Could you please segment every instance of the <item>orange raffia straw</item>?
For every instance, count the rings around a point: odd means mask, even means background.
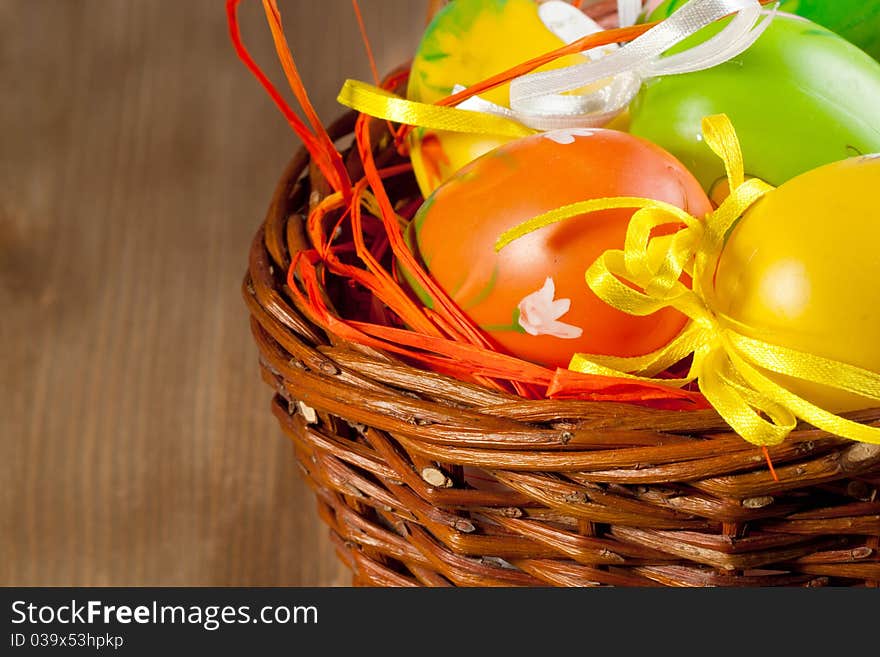
[[[296,253],[288,275],[288,287],[311,321],[336,335],[351,341],[395,353],[421,363],[435,371],[465,380],[481,380],[500,390],[506,389],[498,380],[518,382],[523,392],[535,394],[534,387],[545,388],[561,398],[572,397],[571,391],[576,390],[579,399],[614,400],[671,409],[695,409],[709,407],[698,393],[651,384],[634,386],[630,380],[588,375],[561,369],[554,372],[539,365],[474,345],[452,341],[441,337],[434,337],[409,330],[338,318],[328,308],[323,298],[316,267],[321,261],[316,251]],[[299,277],[305,292],[297,284],[295,276]]]
[[[630,41],[643,34],[656,25],[656,22],[631,27],[608,30],[588,35],[566,45],[522,63],[496,75],[492,76],[457,93],[440,100],[436,104],[446,106],[454,106],[475,95],[508,82],[515,78],[529,73],[542,66],[563,56],[577,53],[610,44]]]
[[[355,129],[356,141],[362,161],[366,178],[373,190],[378,206],[380,216],[385,228],[390,248],[400,263],[410,271],[420,286],[430,295],[437,313],[443,320],[441,326],[451,327],[457,332],[451,337],[459,337],[464,341],[487,350],[494,350],[493,346],[482,330],[477,327],[437,283],[427,274],[406,244],[401,229],[387,193],[377,173],[370,136],[369,124],[375,119],[367,115],[361,115],[357,120]],[[526,398],[535,398],[539,393],[511,377],[511,382],[517,393]],[[480,382],[496,387],[498,383],[482,380]],[[392,284],[397,287],[392,278]]]
[[[290,86],[316,134],[311,133],[286,103],[276,89],[255,63],[242,43],[237,21],[237,6],[241,0],[228,0],[227,7],[231,38],[239,55],[269,93],[314,158],[325,177],[345,202],[349,202],[353,193],[353,187],[341,157],[335,148],[309,100],[297,70],[284,34],[279,11],[275,0],[263,0],[263,5],[278,54]],[[384,302],[394,309],[406,321],[416,328],[437,335],[437,330],[398,286],[370,277],[366,271],[344,264],[335,257],[318,233],[321,218],[331,209],[338,199],[331,196],[311,211],[308,222],[313,244],[318,246],[322,258],[338,272],[357,281],[375,293]],[[382,187],[381,176],[377,176],[378,186]]]
[[[483,380],[491,383],[492,388],[505,390],[498,380],[514,382],[529,392],[534,387],[561,390],[563,394],[550,395],[555,397],[570,398],[575,396],[564,392],[572,389],[571,382],[577,383],[579,399],[612,400],[677,410],[707,408],[706,402],[699,394],[654,384],[633,385],[630,380],[586,375],[561,369],[554,372],[541,366],[477,346],[422,334],[409,330],[338,318],[328,308],[323,298],[316,267],[320,260],[315,251],[295,253],[287,281],[291,293],[312,322],[343,339],[400,355],[422,364],[437,372],[463,380]],[[561,376],[566,385],[559,387],[557,380]],[[299,277],[303,290],[297,283],[295,276]]]
[[[407,311],[401,316],[410,316],[414,318],[413,328],[429,334],[438,336],[442,334],[437,328],[427,317],[419,306],[403,291],[390,274],[379,262],[367,246],[364,240],[362,217],[362,203],[352,204],[351,220],[356,252],[367,268],[377,279],[376,291],[387,297],[392,297],[396,303],[385,303],[392,308],[406,307]],[[356,199],[360,199],[366,190],[367,180],[361,180],[356,187]]]
[[[369,128],[369,124],[374,118],[362,114],[357,120],[355,130],[357,144],[364,168],[365,177],[373,191],[378,205],[380,217],[384,224],[389,240],[389,244],[394,254],[407,269],[413,273],[418,282],[434,299],[438,305],[438,311],[445,315],[450,324],[471,341],[485,347],[489,346],[482,334],[462,312],[457,306],[423,269],[406,244],[389,197],[383,185],[374,160]]]
[[[630,41],[645,33],[658,23],[654,22],[625,28],[612,29],[588,35],[559,48],[519,64],[507,70],[492,76],[461,91],[439,100],[435,104],[442,106],[454,106],[478,94],[509,82],[515,78],[525,75],[544,65],[564,56],[573,54],[610,44]],[[396,139],[402,139],[412,130],[413,126],[404,125],[397,131]]]
[[[323,150],[329,157],[333,170],[327,180],[335,190],[340,191],[348,198],[351,190],[351,182],[341,157],[332,142],[308,97],[294,61],[283,30],[280,12],[277,6],[276,0],[263,0],[263,6],[272,35],[276,50],[289,84],[298,102],[306,115],[313,130]]]
[[[320,159],[322,154],[317,145],[317,141],[311,133],[289,106],[275,86],[255,63],[242,41],[237,18],[237,6],[241,0],[227,0],[226,9],[231,41],[239,57],[265,89],[270,97],[285,117],[296,133],[316,160]]]
[[[772,462],[767,445],[762,446],[762,451],[766,460],[768,467],[774,481],[779,482],[779,479]]]
[[[363,236],[360,232],[361,200],[367,182],[362,180],[352,189],[353,203],[348,208],[355,231],[355,250],[367,266],[366,270],[342,262],[324,238],[322,229],[323,219],[328,213],[343,207],[341,197],[338,193],[325,198],[312,209],[307,220],[307,231],[320,259],[332,272],[355,281],[372,292],[384,303],[415,329],[439,336],[439,331],[424,316],[420,309],[403,291],[399,286],[390,284],[387,273],[377,263],[363,241]],[[379,172],[380,177],[397,174],[408,169],[403,166],[389,171]]]
[[[383,223],[391,249],[397,259],[410,271],[432,299],[438,314],[444,319],[442,326],[448,326],[457,332],[451,337],[468,342],[488,350],[493,348],[481,330],[472,323],[449,297],[423,269],[406,244],[395,212],[383,184],[374,160],[369,127],[373,117],[361,114],[356,122],[355,131],[357,147],[363,164],[365,177],[373,191],[378,206],[379,217]],[[512,384],[519,394],[528,397],[535,397],[536,393],[514,380]],[[498,388],[499,383],[481,379],[482,383]],[[384,282],[399,289],[392,277]],[[465,374],[466,378],[473,378],[470,374]]]
[[[365,51],[370,67],[375,86],[381,86],[381,80],[376,63],[373,51],[366,28],[358,0],[352,0],[352,6],[355,14]],[[395,137],[395,143],[398,149],[399,154],[404,155],[403,148],[403,143],[397,134],[393,125],[390,121],[386,121],[389,133]]]
[[[514,358],[436,337],[432,337],[411,331],[340,319],[331,312],[323,300],[316,267],[319,262],[316,252],[301,251],[293,255],[293,262],[288,274],[288,286],[292,295],[297,299],[311,321],[343,339],[401,355],[422,363],[439,372],[465,380],[472,380],[475,371],[486,376],[507,377],[511,369],[495,362],[495,357],[516,362]],[[395,330],[407,338],[398,342],[393,340]],[[299,278],[305,291],[301,290],[294,277],[295,273]],[[541,370],[538,365],[532,375]],[[504,389],[496,383],[495,389]]]
[[[227,0],[226,9],[230,38],[239,57],[264,88],[308,150],[317,165],[328,180],[343,188],[347,175],[338,152],[333,147],[323,127],[316,129],[317,135],[312,133],[290,107],[277,89],[255,62],[242,42],[237,15],[238,6],[241,0]],[[299,79],[297,74],[291,84],[298,101],[302,102],[295,83]],[[304,94],[301,81],[299,81],[299,90]],[[306,97],[306,106],[312,108]],[[340,177],[340,169],[345,175]],[[310,112],[314,115],[314,109]]]
[[[377,86],[381,86],[381,80],[379,75],[370,41],[369,40],[358,0],[352,0],[352,6],[355,14],[362,40],[370,67],[374,82]]]

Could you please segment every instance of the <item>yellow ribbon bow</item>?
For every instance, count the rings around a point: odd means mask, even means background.
[[[568,368],[580,372],[658,382],[679,387],[696,380],[702,393],[727,423],[747,441],[760,446],[779,445],[796,426],[798,417],[832,434],[862,442],[880,444],[880,429],[849,420],[815,406],[767,377],[766,371],[828,386],[880,401],[880,374],[832,360],[747,337],[738,322],[711,309],[711,279],[728,232],[740,215],[774,187],[758,179],[745,180],[742,154],[734,128],[725,114],[703,118],[703,139],[724,162],[731,193],[718,209],[701,220],[668,203],[638,198],[597,199],[560,207],[507,231],[498,239],[496,250],[533,231],[578,215],[608,209],[639,208],[630,220],[623,250],[608,250],[587,269],[586,281],[593,293],[611,306],[632,315],[645,316],[665,307],[674,307],[691,319],[679,335],[662,348],[648,355],[625,358],[577,353]],[[690,354],[694,355],[686,379],[651,379]],[[670,237],[651,238],[652,230],[663,225],[686,226]],[[683,272],[690,274],[692,282],[690,289],[680,279]],[[656,258],[659,245],[665,246],[662,259]],[[637,285],[638,291],[622,281]]]

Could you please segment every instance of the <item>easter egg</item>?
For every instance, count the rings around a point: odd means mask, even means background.
[[[748,174],[778,185],[810,169],[861,154],[880,151],[880,65],[859,49],[833,33],[803,18],[779,15],[749,49],[725,63],[702,71],[648,80],[630,107],[631,132],[661,145],[689,168],[708,191],[725,176],[721,162],[702,141],[700,126],[703,116],[725,112],[735,125],[741,142]],[[721,30],[720,24],[709,26],[676,48],[691,47]]]
[[[876,192],[880,176],[880,155],[855,158],[824,166],[797,177],[768,194],[748,211],[732,231],[718,260],[712,308],[742,324],[750,337],[880,373],[880,265],[880,209]],[[818,406],[836,412],[880,405],[864,398],[822,386],[772,374],[783,385]]]
[[[880,59],[880,3],[863,0],[783,0],[779,7],[780,11],[801,16],[829,29],[865,51],[876,59]],[[687,0],[665,0],[649,16],[648,20],[653,21],[664,19],[685,4]]]
[[[620,131],[584,128],[548,132],[516,140],[490,151],[456,173],[427,199],[407,229],[410,246],[432,276],[466,314],[504,350],[522,358],[552,367],[566,367],[575,352],[625,356],[642,355],[663,346],[679,332],[687,319],[675,309],[664,309],[647,317],[635,317],[616,310],[596,297],[585,282],[585,270],[607,249],[622,248],[632,210],[606,210],[576,217],[527,234],[496,253],[494,246],[504,232],[540,214],[574,202],[608,197],[633,196],[666,201],[701,217],[710,210],[710,203],[694,177],[674,158],[655,145]],[[428,305],[431,301],[414,285],[414,289]]]
[[[593,26],[596,32],[600,29],[582,13],[567,3],[555,1],[539,5],[533,0],[455,0],[439,11],[428,26],[419,44],[411,69],[407,90],[407,99],[431,104],[452,94],[457,86],[467,87],[562,46],[568,41],[583,35]],[[417,126],[411,133],[410,152],[417,181],[424,196],[428,195],[443,181],[468,162],[513,138],[430,130]],[[482,100],[509,107],[509,83],[479,94]],[[546,70],[588,61],[583,55],[571,55],[559,59],[536,70]]]

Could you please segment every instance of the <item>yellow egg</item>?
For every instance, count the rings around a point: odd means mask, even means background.
[[[412,65],[407,90],[407,99],[431,104],[452,94],[456,85],[467,87],[562,46],[584,30],[589,20],[570,5],[556,1],[539,6],[534,0],[455,0],[438,12],[424,33]],[[425,198],[461,167],[512,138],[477,135],[416,128],[411,134],[410,145],[412,163],[421,190]],[[479,94],[482,99],[505,107],[509,107],[509,83]],[[559,59],[536,70],[547,70],[588,61],[581,55],[571,55]]]
[[[796,177],[770,193],[749,210],[732,231],[720,257],[715,275],[713,308],[748,327],[742,331],[754,338],[880,373],[880,187],[880,155],[854,158],[815,169]],[[839,412],[877,406],[878,402],[823,386],[773,374],[773,378],[793,392],[828,411]]]

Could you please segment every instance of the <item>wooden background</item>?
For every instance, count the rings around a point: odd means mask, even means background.
[[[295,136],[235,56],[228,41],[223,4],[217,0],[0,0],[0,334],[0,585],[346,585],[351,578],[337,562],[287,444],[268,409],[272,392],[261,382],[240,289],[249,246],[282,168],[298,144]],[[349,0],[279,0],[290,42],[320,115],[329,120],[339,113],[333,98],[345,77],[370,78]],[[426,0],[360,0],[382,71],[410,58],[426,15]],[[242,15],[246,42],[266,70],[278,70],[259,2],[245,0]]]

